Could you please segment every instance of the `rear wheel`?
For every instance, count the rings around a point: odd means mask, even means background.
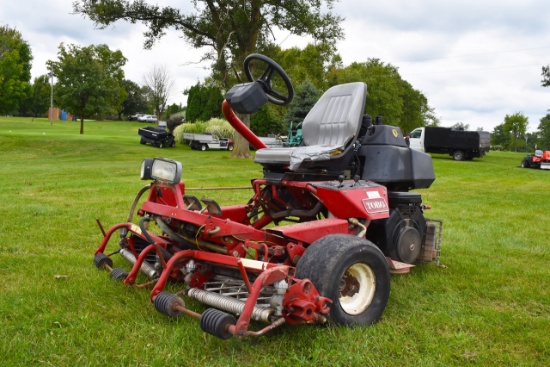
[[[465,155],[463,151],[459,150],[456,151],[452,153],[454,154],[452,156],[455,161],[461,161],[465,159]]]
[[[369,241],[355,236],[340,234],[334,234],[323,237],[310,245],[298,263],[296,277],[302,279],[309,278],[322,296],[330,298],[333,302],[330,311],[330,320],[336,324],[353,325],[360,325],[371,324],[380,319],[389,298],[390,286],[390,275],[388,265],[385,257],[381,251]]]
[[[228,150],[230,151],[233,151],[234,147],[233,144],[231,144],[228,146]]]

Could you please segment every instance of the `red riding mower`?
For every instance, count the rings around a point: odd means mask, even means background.
[[[374,125],[368,115],[364,116],[367,86],[360,82],[334,86],[324,93],[302,123],[303,144],[296,147],[269,148],[241,122],[234,112],[245,114],[254,113],[268,101],[281,105],[289,104],[293,97],[293,89],[289,78],[279,65],[263,55],[253,54],[244,61],[245,72],[250,82],[233,86],[222,105],[224,116],[256,150],[255,161],[262,165],[264,177],[252,180],[253,196],[246,205],[221,206],[209,198],[200,199],[186,193],[181,178],[182,166],[180,162],[162,158],[144,159],[141,169],[141,179],[153,181],[138,193],[131,207],[127,222],[115,225],[108,230],[95,254],[95,266],[111,270],[111,277],[137,287],[153,285],[151,300],[158,311],[174,318],[184,313],[198,318],[204,331],[220,338],[261,335],[285,323],[295,324],[331,322],[346,325],[362,325],[374,323],[380,318],[386,306],[390,290],[390,264],[438,261],[443,222],[425,219],[421,194],[408,192],[415,188],[428,188],[435,178],[430,155],[408,148],[399,128],[382,125],[380,117]],[[200,314],[186,308],[183,295],[211,307]],[[118,254],[133,265],[129,274],[121,268],[113,268],[113,254]],[[106,249],[114,232],[119,232],[120,239],[117,250],[108,254]],[[182,282],[182,290],[175,294],[163,291],[167,282]],[[131,222],[140,198],[145,192],[149,195],[137,212],[141,219],[137,225]],[[151,279],[145,284],[135,284],[139,271]],[[248,330],[252,320],[267,324],[256,331]],[[153,234],[149,227],[152,221],[162,234]],[[253,78],[251,70],[260,70],[265,70],[259,78]],[[286,87],[284,94],[273,87],[278,82]]]

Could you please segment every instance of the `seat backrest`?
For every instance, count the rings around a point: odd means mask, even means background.
[[[319,145],[337,147],[343,147],[358,134],[360,128],[365,106],[367,87],[366,83],[358,82],[353,83],[343,84],[332,87],[325,92],[309,112],[302,124],[302,128],[303,142],[308,146]]]

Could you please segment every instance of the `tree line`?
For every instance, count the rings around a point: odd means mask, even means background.
[[[196,48],[205,49],[203,60],[210,60],[212,73],[206,80],[188,90],[188,120],[219,115],[215,104],[233,84],[246,81],[242,68],[243,59],[252,52],[265,54],[278,62],[289,74],[300,95],[317,96],[332,85],[353,81],[364,81],[368,84],[367,113],[373,116],[383,115],[385,123],[399,126],[405,133],[419,126],[438,124],[438,119],[425,96],[400,76],[397,67],[374,58],[344,66],[336,48],[337,42],[345,36],[341,24],[344,19],[332,12],[335,0],[288,0],[283,2],[267,0],[248,0],[236,2],[227,0],[200,0],[192,2],[193,9],[187,13],[171,6],[150,5],[143,1],[109,0],[80,0],[73,3],[73,12],[91,19],[98,28],[105,28],[119,20],[145,24],[144,48],[151,48],[170,28],[179,31],[186,43]],[[58,59],[49,61],[48,66],[57,77],[56,94],[63,107],[67,106],[82,119],[93,114],[97,115],[114,114],[121,116],[126,112],[146,108],[139,100],[143,96],[158,115],[168,109],[165,100],[151,98],[151,85],[149,91],[124,78],[122,70],[126,60],[120,51],[110,51],[106,45],[77,46],[60,44]],[[242,117],[259,134],[283,131],[288,121],[299,122],[301,111],[313,102],[297,100],[287,109],[267,106],[249,120],[249,116]],[[275,29],[312,39],[312,43],[303,49],[281,49],[274,35]],[[30,87],[36,85],[36,95],[45,95],[46,77],[37,78],[34,84],[29,83],[30,66],[19,71],[20,89],[26,89],[26,96],[31,97]],[[7,114],[16,107],[13,100],[19,100],[18,108],[22,108],[21,93],[12,92],[10,96],[13,104],[2,103],[0,111]],[[21,61],[30,63],[32,57],[28,45],[19,37]],[[248,156],[248,143],[237,140],[233,155]],[[548,67],[544,67],[542,85],[548,84]],[[71,97],[63,98],[71,88],[78,92]],[[514,130],[514,145],[520,140]],[[193,106],[198,103],[203,110],[198,110]],[[163,87],[170,83],[165,78]]]

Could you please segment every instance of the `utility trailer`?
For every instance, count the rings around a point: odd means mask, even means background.
[[[160,148],[167,147],[175,147],[175,137],[170,133],[163,128],[160,127],[150,126],[143,128],[139,128],[138,133],[140,136],[140,144],[146,144],[148,143],[152,145]]]
[[[408,136],[410,147],[414,149],[429,153],[438,153],[451,155],[453,159],[458,161],[465,160],[470,160],[475,157],[482,158],[490,149],[490,133],[482,131],[469,131],[451,128],[437,127],[422,127],[413,130]]]
[[[212,149],[227,150],[232,151],[234,147],[234,143],[232,139],[224,138],[221,137],[217,134],[212,134],[208,133],[200,134],[184,133],[184,140],[188,141],[188,142],[192,149],[204,151],[208,149]]]
[[[197,319],[204,331],[221,339],[262,335],[285,324],[333,324],[358,326],[372,324],[381,318],[389,299],[391,270],[426,262],[439,262],[443,222],[424,217],[427,208],[420,195],[408,190],[428,188],[436,178],[429,154],[411,150],[406,144],[399,128],[385,125],[372,125],[368,116],[364,116],[367,86],[361,82],[333,86],[324,93],[303,121],[303,142],[301,146],[269,148],[235,115],[256,113],[267,101],[286,106],[293,98],[293,89],[289,77],[279,65],[263,55],[254,54],[245,59],[245,71],[250,83],[237,85],[228,92],[222,108],[225,118],[256,150],[254,161],[262,167],[263,177],[251,180],[252,196],[245,204],[222,206],[210,198],[198,198],[188,193],[182,180],[183,164],[167,158],[143,159],[140,178],[149,182],[136,195],[126,221],[115,225],[103,232],[103,239],[95,252],[94,263],[100,269],[109,269],[111,278],[136,287],[152,287],[150,298],[157,311],[170,317],[178,317],[184,314]],[[202,314],[188,308],[184,299],[197,300],[208,307]],[[132,264],[130,271],[114,266],[115,255]],[[264,71],[257,80],[251,76],[251,69]],[[168,282],[173,287],[182,284],[176,293],[166,291]],[[273,84],[271,79],[278,75],[285,85]],[[139,217],[138,225],[132,221],[136,212]]]

